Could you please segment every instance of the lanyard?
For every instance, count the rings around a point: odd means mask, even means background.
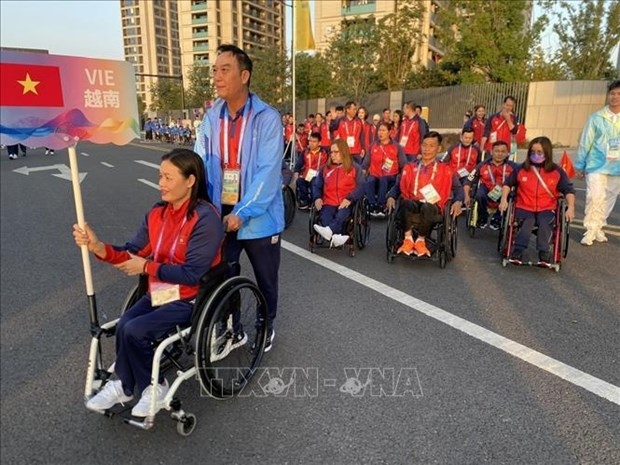
[[[357,121],[353,119],[353,120],[346,120],[345,123],[345,128],[348,136],[350,135],[349,126],[349,124],[347,124],[351,121],[353,122],[353,135],[355,135],[356,129]]]
[[[551,191],[547,185],[542,178],[538,170],[535,166],[532,166],[533,169],[535,174],[545,190],[553,199],[556,199],[556,197]]]
[[[493,164],[489,164],[488,167],[490,177],[492,182],[495,187],[496,183],[495,177],[494,177],[492,168]],[[504,162],[502,172],[502,185],[505,181],[505,175],[506,169],[506,165]]]
[[[408,139],[411,132],[413,128],[414,124],[414,118],[407,119],[408,122],[410,122],[409,128],[407,134],[407,139]]]
[[[309,164],[311,169],[311,163],[312,157],[313,155],[317,155],[316,171],[318,171],[320,167],[322,152],[320,148],[315,152],[308,149],[309,159]]]
[[[459,168],[461,161],[461,152],[462,146],[463,145],[459,144],[459,149],[457,163],[457,169]],[[469,148],[467,158],[465,165],[465,167],[469,164],[471,153],[472,147],[470,144]]]
[[[247,121],[250,113],[251,101],[248,96],[248,102],[245,106],[242,118],[242,123],[240,135],[238,144],[237,165],[241,166],[241,151],[243,143],[243,137],[245,132],[246,126]],[[229,162],[229,147],[228,128],[229,116],[228,109],[227,105],[224,105],[222,111],[224,115],[224,165],[227,166]]]
[[[173,263],[174,254],[175,252],[179,236],[183,227],[186,223],[188,218],[184,214],[183,219],[180,227],[177,231],[170,250],[168,256],[170,263]],[[156,246],[154,250],[154,254],[153,256],[155,260],[158,260],[159,251],[161,247],[161,244],[163,239],[164,231],[168,222],[168,217],[162,227],[160,232]]]
[[[416,178],[415,177],[414,188],[414,196],[416,196],[417,198],[418,192],[419,177],[421,169],[421,168],[426,167],[420,162],[417,167]],[[433,169],[430,180],[430,184],[433,181],[437,171],[437,161],[435,161],[433,167]]]

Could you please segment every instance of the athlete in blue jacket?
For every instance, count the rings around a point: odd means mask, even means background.
[[[238,261],[242,250],[245,250],[252,265],[258,286],[266,299],[268,307],[268,336],[265,351],[271,350],[274,335],[273,324],[277,312],[278,292],[278,275],[280,259],[280,234],[284,228],[284,209],[282,195],[281,155],[283,151],[282,128],[279,113],[249,91],[252,69],[252,61],[244,51],[233,45],[221,45],[217,51],[217,57],[213,69],[215,87],[219,98],[205,116],[196,140],[195,151],[204,159],[208,193],[213,202],[221,211],[227,234],[224,249],[225,258],[229,261]]]

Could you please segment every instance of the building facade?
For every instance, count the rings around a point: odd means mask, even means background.
[[[315,0],[314,5],[315,14],[314,35],[318,52],[327,49],[330,38],[339,31],[343,22],[357,18],[366,19],[372,16],[377,20],[396,11],[398,0]],[[442,0],[418,0],[424,7],[423,17],[419,24],[412,26],[420,29],[422,39],[419,43],[412,59],[414,64],[426,68],[431,67],[440,62],[444,52],[441,46],[436,39],[435,34],[436,26],[436,15],[442,6]]]
[[[125,58],[134,65],[138,93],[149,109],[152,102],[150,87],[160,79],[179,79],[187,89],[189,72],[194,65],[209,65],[213,63],[217,47],[223,43],[231,43],[239,46],[251,54],[253,49],[269,48],[283,50],[285,46],[285,6],[283,0],[120,0]]]

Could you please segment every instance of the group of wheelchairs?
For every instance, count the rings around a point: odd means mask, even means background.
[[[559,273],[562,259],[566,257],[568,253],[570,229],[565,214],[567,207],[566,199],[562,196],[557,200],[552,227],[552,235],[549,243],[550,255],[550,260],[546,261],[539,260],[535,261],[511,260],[515,246],[515,240],[524,221],[515,216],[515,203],[513,197],[514,191],[509,198],[508,207],[505,212],[500,214],[497,202],[490,201],[487,205],[487,217],[491,220],[491,224],[495,223],[498,232],[497,249],[501,257],[502,266],[505,267],[509,264],[532,266],[538,266],[552,269]],[[473,238],[478,230],[487,223],[480,221],[480,210],[475,188],[471,195],[472,201],[467,211],[466,224],[469,235]],[[536,236],[539,228],[535,227],[532,232]]]
[[[160,374],[174,371],[176,376],[163,400],[159,404],[156,396],[152,396],[149,414],[141,421],[125,415],[124,422],[145,430],[153,428],[157,412],[163,409],[170,411],[171,418],[177,422],[177,432],[184,436],[190,435],[196,427],[196,415],[183,411],[181,400],[175,395],[183,382],[192,379],[198,379],[201,393],[220,400],[231,398],[243,390],[260,365],[267,337],[267,304],[256,284],[246,277],[238,276],[238,265],[224,262],[214,267],[202,277],[199,292],[195,299],[190,327],[183,328],[177,327],[152,345],[155,350],[151,375],[151,386],[157,386]],[[107,366],[103,351],[104,340],[115,335],[115,330],[118,318],[100,325],[96,313],[91,304],[91,340],[85,390],[85,401],[91,398],[111,377],[114,370],[114,362]],[[141,275],[138,282],[129,293],[121,308],[121,315],[147,292],[148,282],[146,275]],[[102,413],[110,417],[125,414],[131,407],[115,407]],[[241,331],[247,335],[247,342],[233,349],[233,336]]]

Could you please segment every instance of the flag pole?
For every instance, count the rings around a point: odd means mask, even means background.
[[[76,142],[68,147],[69,159],[74,199],[76,211],[77,221],[80,228],[84,228],[85,220],[81,190],[80,184],[79,173],[76,150]],[[99,326],[91,267],[89,251],[87,244],[80,247],[81,251],[86,289],[89,302],[89,312],[91,327],[91,332],[95,328]]]

